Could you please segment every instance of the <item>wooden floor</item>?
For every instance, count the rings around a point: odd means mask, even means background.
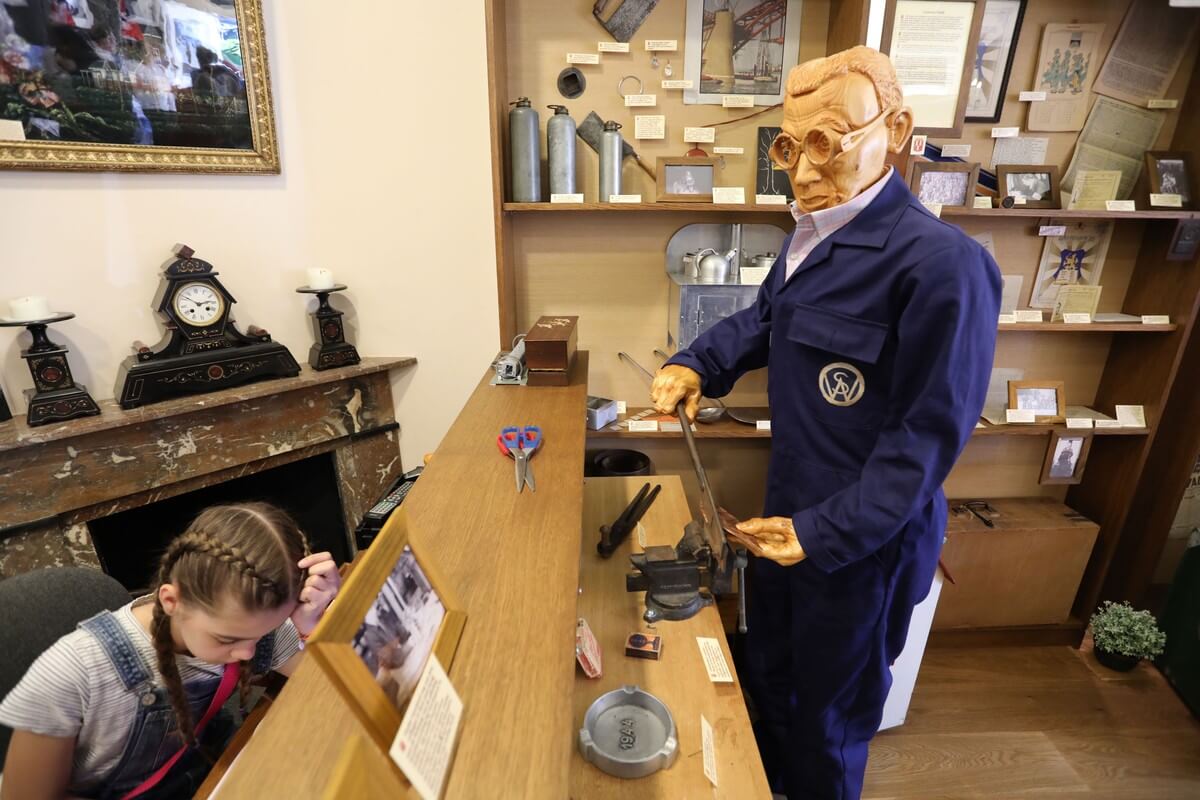
[[[1200,726],[1159,673],[1145,662],[1131,673],[1115,673],[1097,664],[1090,653],[1066,647],[994,647],[935,647],[926,653],[905,726],[878,735],[873,742],[863,798],[871,800],[1049,798],[1056,800],[1168,800],[1200,797]]]

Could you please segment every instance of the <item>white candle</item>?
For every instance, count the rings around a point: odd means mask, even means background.
[[[46,297],[28,296],[10,300],[10,318],[19,321],[33,321],[47,319],[52,316]]]
[[[322,290],[331,288],[335,285],[333,275],[330,270],[322,268],[310,268],[307,270],[308,276],[308,287],[312,289]]]

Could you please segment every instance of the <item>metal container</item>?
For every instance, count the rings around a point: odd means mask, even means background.
[[[551,105],[547,107],[555,110],[547,124],[547,143],[550,189],[550,194],[576,194],[576,124],[570,116],[566,107],[561,105]]]
[[[604,123],[599,156],[599,201],[606,203],[610,201],[610,195],[621,195],[623,148],[623,140],[619,131],[622,126],[614,121],[608,121]]]
[[[707,249],[699,254],[699,280],[703,283],[725,283],[731,278],[731,263],[737,254],[737,250],[731,250],[722,255],[711,249]]]
[[[513,202],[541,202],[541,196],[539,115],[532,107],[528,98],[520,97],[517,101],[509,104],[514,106],[509,113],[509,128],[511,183],[511,195]]]
[[[579,745],[582,756],[608,774],[627,779],[644,777],[672,765],[678,754],[678,744],[675,724],[669,710],[659,699],[635,686],[626,685],[601,696],[588,708],[579,735]]]
[[[682,274],[686,277],[696,279],[699,277],[698,264],[698,251],[689,251],[682,256]]]
[[[777,258],[777,254],[772,252],[767,252],[767,253],[754,256],[752,260],[752,266],[759,268],[765,268],[769,270],[774,264]]]

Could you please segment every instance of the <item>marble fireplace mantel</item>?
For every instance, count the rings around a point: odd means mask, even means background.
[[[30,429],[22,418],[0,423],[0,578],[48,566],[85,565],[100,566],[86,527],[88,521],[325,452],[333,452],[348,539],[365,509],[376,500],[383,488],[402,471],[388,371],[416,364],[415,358],[373,358],[356,365],[317,372],[305,365],[299,375],[168,401],[125,412],[113,400],[101,401],[101,415]]]

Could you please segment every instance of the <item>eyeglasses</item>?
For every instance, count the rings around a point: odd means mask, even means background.
[[[827,163],[839,154],[850,150],[860,144],[873,129],[895,111],[895,107],[888,107],[863,127],[843,134],[827,127],[815,127],[809,130],[802,141],[798,141],[789,134],[782,132],[776,136],[769,151],[770,158],[782,169],[793,169],[798,162],[802,153],[811,164],[819,166]]]

